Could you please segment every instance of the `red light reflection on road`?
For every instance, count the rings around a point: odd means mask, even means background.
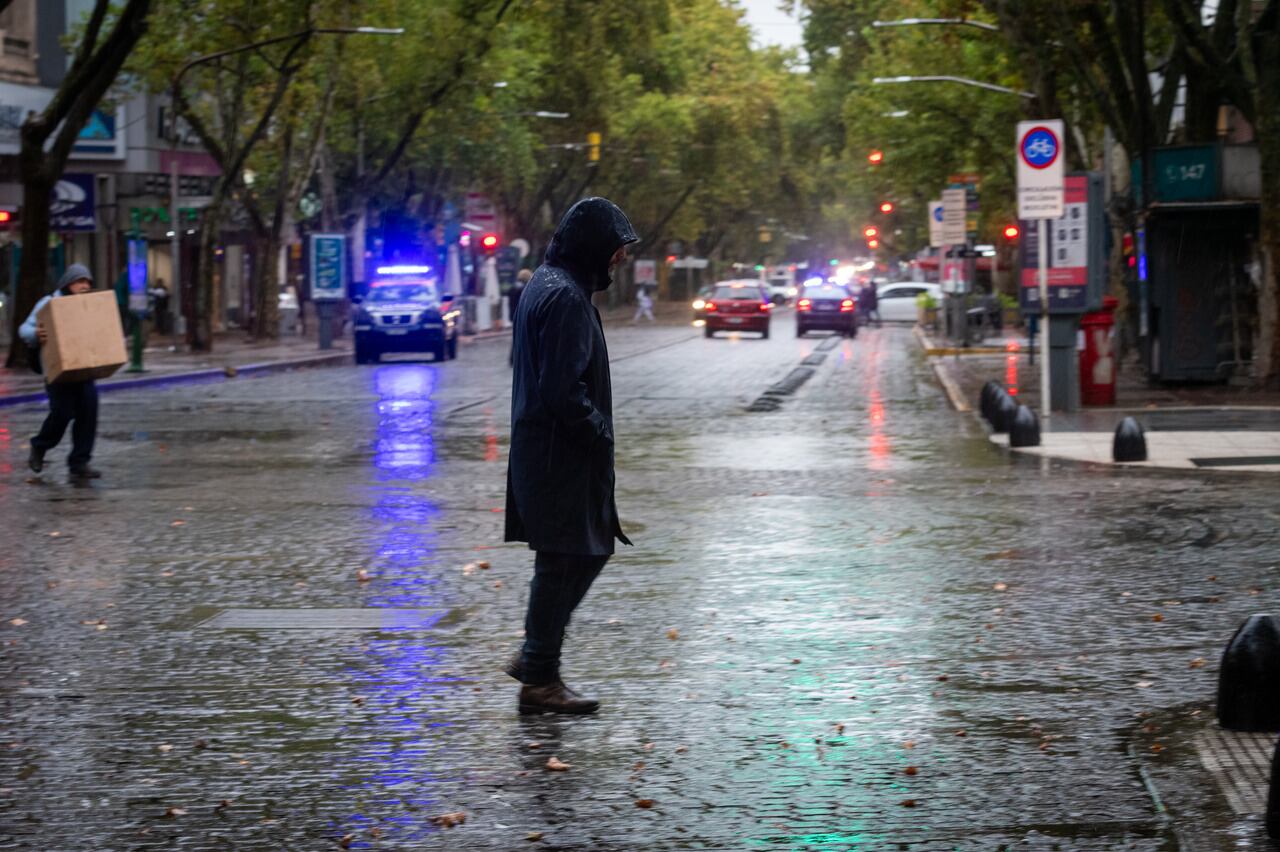
[[[1005,380],[1006,388],[1011,397],[1018,395],[1018,380],[1017,355],[1011,352],[1006,358],[1006,365]]]
[[[497,462],[499,458],[498,436],[493,421],[493,410],[486,408],[484,412],[485,418],[485,426],[484,439],[485,445],[484,462]]]
[[[892,450],[891,441],[885,428],[886,422],[886,410],[880,388],[880,383],[883,360],[883,354],[878,345],[864,356],[867,372],[868,419],[870,430],[868,438],[868,450],[870,455],[869,468],[873,470],[883,470],[888,468]]]

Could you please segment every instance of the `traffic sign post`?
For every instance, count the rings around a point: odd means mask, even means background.
[[[1060,218],[1064,214],[1063,161],[1061,154],[1064,123],[1060,120],[1025,121],[1018,124],[1016,149],[1018,213],[1020,218],[1038,220],[1038,267],[1040,304],[1041,366],[1041,419],[1047,421],[1051,413],[1051,374],[1048,342],[1050,338],[1049,329],[1048,256],[1049,220]]]

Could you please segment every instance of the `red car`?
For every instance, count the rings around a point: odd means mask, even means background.
[[[705,324],[704,331],[706,337],[711,338],[716,331],[748,331],[759,332],[764,339],[768,339],[772,304],[768,292],[758,280],[720,281],[705,302],[704,309]]]

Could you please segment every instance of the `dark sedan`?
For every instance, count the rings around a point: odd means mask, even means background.
[[[834,331],[851,338],[857,336],[857,320],[856,301],[852,293],[844,286],[832,283],[805,285],[799,294],[796,304],[796,334],[799,338],[812,329]]]

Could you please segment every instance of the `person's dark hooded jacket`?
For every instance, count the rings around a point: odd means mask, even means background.
[[[527,541],[533,550],[584,555],[613,554],[615,539],[630,544],[620,528],[614,495],[614,439],[608,355],[599,313],[591,303],[591,294],[611,285],[609,261],[617,250],[639,238],[619,207],[595,196],[578,202],[565,214],[537,271],[521,293],[514,322],[512,420],[506,508],[506,541]]]

